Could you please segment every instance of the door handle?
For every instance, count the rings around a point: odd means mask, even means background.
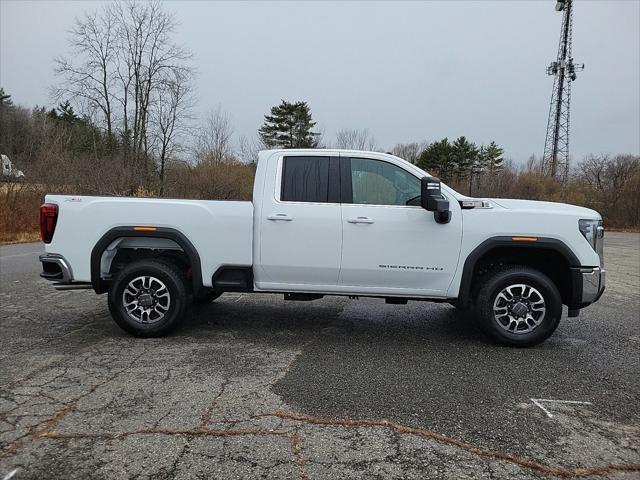
[[[293,218],[286,214],[280,213],[276,214],[267,216],[267,219],[273,221],[291,221],[294,219]]]
[[[357,224],[373,224],[374,220],[368,217],[360,216],[355,218],[351,218],[347,220],[348,223]]]

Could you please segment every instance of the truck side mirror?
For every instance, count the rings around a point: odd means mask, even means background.
[[[439,179],[434,177],[423,177],[421,180],[421,207],[427,210],[434,212],[434,217],[437,223],[449,223],[451,217],[451,213],[449,209],[449,201],[442,196],[441,189],[441,183]]]

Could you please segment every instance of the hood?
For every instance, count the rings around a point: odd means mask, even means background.
[[[594,210],[569,204],[552,202],[512,199],[490,199],[491,202],[503,208],[511,210],[530,211],[547,211],[550,213],[554,213],[568,215],[575,215],[576,217],[588,219],[601,219],[600,214]]]

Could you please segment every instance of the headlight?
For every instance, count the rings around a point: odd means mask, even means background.
[[[579,222],[579,229],[585,238],[592,247],[600,256],[602,258],[603,241],[604,233],[604,229],[602,220],[581,219]]]

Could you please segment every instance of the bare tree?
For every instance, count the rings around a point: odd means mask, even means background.
[[[582,178],[592,186],[592,187],[601,192],[605,190],[605,185],[607,164],[610,160],[608,155],[589,155],[580,163],[578,176]]]
[[[374,138],[367,129],[360,130],[354,129],[340,129],[336,135],[336,147],[342,149],[365,150],[376,150],[376,144]]]
[[[403,144],[398,144],[392,149],[391,153],[413,164],[415,164],[420,156],[421,153],[426,149],[429,144],[426,140],[421,142],[414,142]]]
[[[533,155],[529,156],[525,164],[521,169],[526,173],[533,174],[541,172],[541,165],[540,161],[536,158],[535,154],[531,154]]]
[[[217,165],[231,161],[233,158],[233,148],[232,141],[233,129],[229,115],[219,106],[207,114],[204,124],[199,133],[196,144],[195,154],[199,162]]]
[[[154,110],[153,121],[155,128],[154,142],[160,185],[159,194],[163,195],[165,187],[165,174],[167,162],[175,158],[175,156],[182,148],[181,140],[187,133],[187,121],[193,118],[191,114],[194,102],[192,95],[192,85],[190,73],[182,69],[172,69],[161,82],[157,94],[157,106]]]
[[[168,72],[182,70],[185,77],[191,70],[187,63],[192,55],[188,51],[172,42],[171,37],[177,25],[174,15],[163,11],[161,2],[155,1],[146,3],[131,1],[117,3],[113,10],[118,22],[118,45],[120,53],[117,77],[121,85],[120,99],[123,109],[123,129],[127,139],[126,145],[132,150],[126,154],[137,160],[148,155],[149,147],[149,123],[151,111],[158,99],[157,94],[162,87]]]
[[[188,51],[174,43],[172,39],[177,23],[173,14],[164,11],[159,1],[139,2],[132,0],[122,0],[105,6],[98,12],[77,19],[70,33],[71,59],[58,59],[55,70],[62,78],[62,83],[53,91],[58,98],[67,98],[73,102],[76,110],[85,116],[92,116],[93,112],[102,113],[100,121],[110,136],[117,133],[122,140],[122,151],[128,168],[137,176],[150,174],[152,164],[151,157],[153,144],[170,131],[154,131],[168,124],[157,119],[167,117],[175,100],[167,86],[192,76],[193,71],[189,64],[191,55]],[[184,115],[176,115],[175,120],[180,120]]]
[[[238,143],[238,155],[239,159],[242,163],[249,164],[256,164],[258,159],[258,154],[260,150],[267,148],[259,137],[255,139],[250,139],[243,135],[239,138]]]
[[[615,211],[619,208],[620,199],[627,193],[628,186],[636,179],[640,176],[640,156],[628,154],[620,154],[613,157],[606,155],[589,155],[580,163],[579,168],[578,177],[584,180],[599,193],[601,203],[607,205]]]
[[[113,73],[116,56],[116,25],[114,16],[108,7],[99,12],[86,13],[82,18],[76,18],[73,26],[69,32],[69,42],[71,49],[71,54],[69,58],[61,57],[55,60],[55,73],[62,78],[62,83],[53,89],[53,95],[58,100],[71,99],[76,105],[85,105],[84,113],[90,113],[85,110],[96,111],[101,111],[108,136],[113,133],[113,116],[112,105],[114,101],[114,82]]]

